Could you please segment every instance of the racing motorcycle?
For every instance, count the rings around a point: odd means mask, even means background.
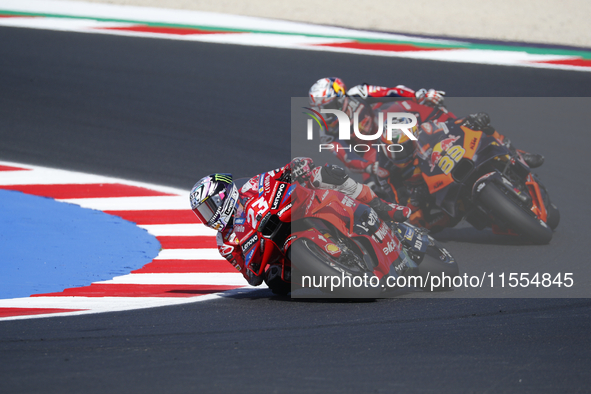
[[[520,235],[536,244],[546,244],[550,242],[553,230],[558,226],[560,215],[558,208],[551,201],[547,190],[536,174],[532,173],[519,151],[511,150],[497,139],[492,128],[478,130],[462,121],[451,118],[446,122],[434,120],[421,123],[418,129],[414,162],[402,174],[388,164],[388,157],[384,154],[380,159],[382,165],[391,172],[390,179],[381,179],[375,176],[369,182],[376,193],[385,199],[403,204],[408,204],[408,191],[417,186],[417,179],[428,191],[428,197],[421,207],[427,221],[442,211],[451,218],[447,227],[453,227],[464,218],[479,231],[490,226],[496,234]]]
[[[247,268],[257,275],[262,275],[272,265],[281,265],[281,282],[276,284],[267,283],[275,294],[287,294],[294,288],[309,287],[318,288],[339,297],[381,297],[388,289],[404,287],[398,277],[410,278],[405,283],[415,287],[430,290],[429,277],[444,274],[451,277],[458,275],[459,271],[457,263],[450,253],[440,245],[422,229],[406,223],[387,223],[381,220],[373,209],[335,190],[313,190],[294,182],[282,182],[267,176],[258,184],[265,185],[259,189],[260,198],[250,200],[235,220],[235,233],[241,241]],[[245,226],[240,226],[246,221],[255,224],[256,232],[244,234]],[[339,278],[340,287],[333,289],[333,278]],[[305,277],[311,278],[306,284]]]

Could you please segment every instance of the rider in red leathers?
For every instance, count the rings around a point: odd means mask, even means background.
[[[399,152],[388,152],[383,149],[379,153],[374,146],[366,152],[359,153],[352,150],[351,145],[367,143],[356,138],[355,134],[351,132],[351,142],[336,140],[338,121],[335,115],[324,114],[328,127],[323,142],[334,145],[333,152],[352,172],[362,173],[363,180],[367,181],[373,174],[382,179],[388,178],[389,187],[395,195],[395,201],[407,204],[412,210],[411,222],[425,228],[433,230],[440,229],[446,226],[449,219],[443,212],[427,220],[420,207],[427,198],[429,194],[413,164],[415,157],[415,143],[403,134],[396,136],[391,140],[382,137],[381,143],[402,145],[403,149]],[[447,111],[437,112],[436,108],[443,106],[445,92],[433,89],[422,89],[415,91],[402,85],[391,88],[366,84],[357,85],[347,91],[345,85],[340,78],[321,78],[310,88],[309,95],[310,104],[314,107],[328,109],[337,109],[346,113],[350,119],[354,119],[353,114],[357,113],[359,122],[358,129],[363,134],[375,134],[378,128],[374,111],[368,100],[389,97],[397,97],[409,100],[427,109],[428,116],[437,115],[436,120],[440,122],[454,120],[455,116]],[[470,115],[460,121],[469,122],[473,127],[495,136],[501,142],[511,150],[515,150],[510,141],[490,127],[490,117],[484,113]],[[519,151],[531,169],[543,165],[544,159],[542,155]],[[403,187],[401,182],[416,179],[412,188]],[[427,108],[433,108],[433,113]]]
[[[372,99],[400,97],[399,98],[411,100],[421,105],[435,108],[443,105],[445,92],[433,89],[422,89],[415,91],[403,85],[399,85],[395,87],[384,87],[365,83],[355,86],[347,91],[344,82],[338,78],[333,77],[319,79],[310,89],[309,94],[310,104],[315,107],[329,109],[338,109],[344,112],[352,119],[354,113],[358,112],[359,126],[359,131],[364,134],[372,134],[376,131],[378,126],[375,121],[375,112],[368,101]],[[348,168],[355,172],[363,172],[384,177],[388,176],[388,172],[379,166],[375,158],[376,150],[372,149],[365,153],[350,152],[343,141],[334,141],[334,153]],[[530,168],[536,168],[542,165],[544,161],[544,156],[538,154],[520,151],[524,159]],[[330,129],[326,131],[329,135],[333,135],[337,124],[337,117],[326,113],[325,118]],[[401,160],[415,152],[411,144],[402,151],[397,159]],[[495,136],[509,148],[514,149],[509,139],[497,132]],[[437,117],[437,121],[442,122],[456,118],[447,112]],[[474,117],[479,115],[482,123],[490,124],[490,118],[484,113],[469,116]],[[355,143],[364,143],[364,141],[355,141],[355,136],[351,135]],[[398,141],[391,141],[392,144]]]
[[[256,276],[251,270],[247,269],[242,246],[247,240],[238,238],[235,232],[235,226],[251,226],[248,222],[234,223],[234,216],[239,217],[250,200],[259,196],[259,189],[264,182],[264,177],[270,177],[283,182],[297,181],[309,188],[337,190],[356,200],[373,208],[381,219],[388,221],[405,221],[411,214],[410,209],[404,206],[383,202],[368,186],[357,182],[348,176],[343,168],[332,165],[315,167],[311,158],[296,158],[284,167],[255,176],[242,186],[240,192],[229,174],[213,174],[200,179],[191,190],[190,200],[193,211],[203,224],[218,231],[216,238],[220,254],[242,273],[249,284],[256,286],[265,281],[270,288],[286,286],[281,277],[281,266],[269,265],[264,275]],[[251,228],[249,234],[253,234],[256,229]]]
[[[435,107],[442,102],[445,92],[432,89],[428,90],[422,89],[415,91],[405,86],[387,87],[365,84],[357,85],[347,91],[344,82],[338,78],[324,78],[319,80],[310,88],[309,95],[310,104],[315,107],[340,110],[346,113],[350,119],[354,118],[354,112],[358,114],[359,123],[358,127],[361,134],[374,134],[378,127],[373,109],[369,102],[372,98],[377,99],[381,98],[396,97],[412,100],[420,104]],[[356,173],[364,173],[364,180],[371,174],[375,174],[382,178],[389,176],[389,172],[377,163],[377,150],[372,148],[366,152],[360,153],[351,151],[349,142],[333,140],[338,123],[336,116],[325,113],[324,117],[330,129],[326,131],[334,147],[333,153],[342,161],[347,168]],[[397,160],[402,160],[414,154],[414,146],[407,144],[402,151],[398,153]],[[353,133],[352,144],[367,142],[357,139]],[[440,120],[445,122],[446,118]]]

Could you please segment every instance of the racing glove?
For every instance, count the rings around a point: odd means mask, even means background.
[[[303,157],[295,157],[290,163],[290,167],[293,180],[300,182],[307,182],[310,178],[310,174],[314,166],[313,160],[311,158]]]
[[[483,132],[488,135],[494,135],[495,130],[490,124],[490,116],[486,113],[482,112],[480,113],[468,115],[465,119],[463,124],[470,128],[474,130],[479,130]]]
[[[368,204],[378,215],[382,220],[387,221],[404,222],[410,217],[411,213],[411,209],[405,206],[396,204],[388,203],[385,202],[378,197],[376,197]]]
[[[432,89],[427,90],[425,89],[419,89],[415,94],[416,99],[419,104],[432,106],[435,107],[443,104],[445,92]]]

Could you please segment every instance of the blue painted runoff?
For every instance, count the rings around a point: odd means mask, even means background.
[[[148,263],[158,254],[161,246],[157,239],[146,231],[127,221],[100,211],[83,208],[77,205],[57,201],[53,199],[29,195],[16,191],[0,190],[0,299],[24,297],[34,294],[53,292],[59,292],[67,288],[88,285],[93,282],[111,279],[115,276],[123,275]]]

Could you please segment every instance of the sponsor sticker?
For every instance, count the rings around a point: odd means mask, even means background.
[[[255,234],[251,237],[241,245],[243,253],[244,253],[253,247],[258,240],[258,236],[259,235]]]
[[[334,255],[339,253],[340,252],[340,248],[337,246],[331,243],[329,243],[325,245],[325,249],[329,254]]]
[[[287,185],[286,183],[279,183],[279,185],[272,204],[271,209],[275,210],[279,207],[284,193],[286,189]]]
[[[262,195],[264,191],[264,187],[265,183],[266,174],[263,174],[259,176],[258,190],[259,194],[260,197]]]
[[[404,237],[408,240],[412,240],[412,239],[414,235],[414,230],[411,228],[407,228],[406,232]]]
[[[284,250],[289,243],[297,238],[297,235],[293,235],[286,239],[286,240],[283,245],[283,248]]]
[[[278,216],[280,217],[292,207],[292,203],[290,203],[281,210],[278,212]]]
[[[393,241],[389,241],[391,242],[388,242],[387,246],[383,248],[383,253],[386,255],[390,254],[392,252],[396,251],[396,243]]]

